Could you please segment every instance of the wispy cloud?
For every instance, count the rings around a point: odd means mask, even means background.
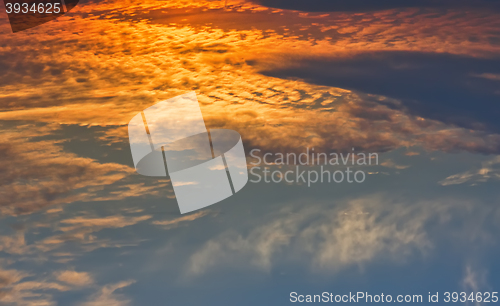
[[[190,257],[187,276],[198,276],[214,266],[248,263],[264,271],[269,270],[275,261],[287,254],[286,258],[298,258],[302,256],[310,259],[311,268],[317,271],[336,270],[355,265],[362,265],[371,261],[382,254],[394,259],[401,260],[416,250],[424,254],[432,245],[423,226],[425,221],[430,217],[426,209],[417,206],[392,209],[390,204],[386,203],[387,199],[380,197],[372,197],[347,202],[334,208],[321,205],[283,209],[273,220],[260,225],[246,235],[230,230],[209,241]]]
[[[176,227],[183,223],[187,222],[188,221],[193,221],[197,219],[201,218],[211,213],[210,212],[209,210],[204,210],[198,212],[181,217],[168,220],[161,220],[153,221],[152,224],[168,229]]]
[[[460,285],[465,292],[475,294],[479,292],[488,292],[491,288],[487,281],[487,270],[482,268],[474,267],[468,263],[465,267],[464,276]],[[483,304],[475,299],[477,297],[474,296],[475,301],[471,303],[470,299],[467,298],[466,305],[474,305],[478,306]]]
[[[302,266],[309,267],[312,273],[327,273],[334,274],[351,267],[364,267],[376,263],[403,264],[416,258],[425,258],[439,247],[441,239],[448,241],[453,240],[458,244],[462,241],[468,245],[492,241],[492,233],[477,229],[477,223],[482,224],[490,215],[498,212],[473,201],[450,199],[411,202],[406,199],[401,199],[380,195],[372,195],[355,199],[313,204],[309,201],[289,203],[286,208],[265,218],[262,222],[255,224],[248,230],[229,229],[208,241],[191,255],[185,270],[186,280],[220,269],[251,269],[266,273],[275,267],[292,263],[298,263]],[[451,221],[461,223],[460,230],[447,229]]]
[[[60,271],[48,277],[13,269],[2,269],[0,266],[0,277],[1,281],[0,286],[1,290],[0,299],[3,305],[43,306],[48,305],[57,305],[53,296],[55,292],[64,292],[72,290],[79,290],[91,284],[92,280],[91,276],[87,273],[83,272],[69,271]]]
[[[131,285],[136,282],[133,280],[126,280],[128,281],[123,281],[113,284],[106,285],[96,293],[89,298],[89,300],[80,304],[82,306],[124,306],[132,304],[132,300],[124,295],[116,292],[116,291],[127,287]]]
[[[449,176],[443,180],[439,181],[439,184],[445,186],[452,185],[465,184],[465,183],[469,184],[474,185],[487,182],[493,180],[500,180],[500,155],[483,162],[482,161],[482,166],[477,169],[467,171]]]

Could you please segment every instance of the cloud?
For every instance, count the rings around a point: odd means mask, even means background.
[[[51,214],[55,213],[59,213],[63,211],[63,208],[59,207],[60,208],[56,208],[48,209],[46,212],[46,213]]]
[[[415,95],[432,94],[432,88],[416,89],[411,80],[423,80],[422,84],[432,85],[424,72],[412,77],[413,71],[435,72],[432,66],[444,59],[436,76],[445,84],[456,86],[455,72],[465,72],[468,62],[480,70],[494,67],[492,59],[500,48],[495,42],[496,34],[485,30],[495,26],[498,16],[493,12],[451,10],[438,15],[418,10],[371,12],[354,16],[350,14],[310,14],[294,12],[281,12],[238,1],[228,14],[221,14],[218,1],[176,1],[160,4],[153,1],[144,1],[128,7],[118,2],[94,3],[76,7],[71,18],[61,17],[68,29],[78,29],[76,33],[65,31],[59,23],[48,23],[34,36],[23,32],[15,37],[4,35],[9,49],[4,49],[1,57],[7,73],[1,81],[0,119],[101,126],[107,128],[99,138],[110,143],[123,143],[127,137],[125,126],[133,115],[158,101],[196,89],[207,125],[211,127],[226,127],[238,130],[248,145],[273,150],[292,150],[298,147],[317,146],[327,150],[341,151],[355,146],[365,150],[384,151],[411,144],[422,145],[428,149],[459,150],[490,153],[499,151],[500,136],[487,131],[481,126],[470,129],[472,122],[453,117],[459,110],[468,119],[494,115],[476,109],[468,112],[465,104],[450,113],[448,118],[433,118],[432,105],[449,104],[448,97],[465,100],[465,94],[447,92],[440,104],[424,103],[424,116],[417,116],[420,105],[401,103],[382,95],[369,95],[354,91],[348,88],[374,93],[360,79],[369,74],[376,80],[394,80],[406,86]],[[318,66],[338,79],[341,88],[263,75],[259,71],[276,72],[280,69],[295,69],[299,72],[319,70]],[[242,24],[243,29],[217,24],[218,18],[211,18],[210,30],[194,21],[174,25],[164,23],[162,18],[173,18],[187,7],[198,7],[190,20],[210,16],[229,16],[229,24]],[[489,80],[470,76],[473,87],[488,98],[477,102],[485,104],[491,100]],[[142,22],[131,15],[150,8],[151,23]],[[242,16],[270,21],[257,30],[251,20],[241,23]],[[97,17],[100,10],[108,15],[106,20],[81,15],[92,11]],[[400,86],[389,86],[387,81],[384,93],[390,97]],[[162,8],[179,9],[163,15]],[[455,130],[454,122],[468,127]],[[111,10],[123,15],[109,15]]]
[[[463,184],[467,183],[473,185],[487,182],[493,180],[500,180],[500,155],[481,163],[483,164],[479,169],[471,170],[449,176],[443,180],[439,181],[439,184],[445,186]]]
[[[0,299],[3,305],[40,306],[48,306],[57,305],[54,296],[55,292],[65,292],[79,290],[94,284],[92,276],[86,272],[77,272],[72,270],[58,271],[53,273],[48,277],[24,272],[13,269],[4,269],[0,268]],[[133,281],[124,281],[116,284],[106,285],[101,288],[98,293],[94,294],[87,303],[81,305],[128,305],[129,300],[119,294],[115,294],[114,291],[127,286],[133,283]]]
[[[395,163],[395,162],[391,160],[387,160],[383,162],[379,165],[385,166],[383,167],[394,168],[400,170],[406,169],[410,167],[409,165],[400,165]]]
[[[53,136],[54,140],[48,140],[48,135],[60,133],[60,126],[48,128],[44,124],[40,127],[35,124],[14,124],[14,126],[4,126],[0,133],[0,153],[4,161],[0,167],[1,174],[0,179],[0,212],[4,215],[11,215],[28,214],[52,206],[70,203],[78,201],[99,201],[120,200],[128,197],[153,196],[163,193],[174,193],[168,179],[158,180],[155,185],[147,184],[140,180],[135,180],[135,169],[131,166],[110,162],[101,162],[91,158],[81,157],[74,153],[67,152],[63,140],[57,140],[58,136]],[[49,209],[46,213],[56,213],[62,211],[60,206],[59,208]]]
[[[469,62],[483,78],[471,77],[472,89],[489,96],[496,74],[493,59],[500,49],[498,33],[498,13],[471,9],[466,11],[400,10],[354,14],[314,14],[274,10],[240,2],[226,11],[221,10],[221,1],[172,1],[162,2],[146,0],[126,2],[110,1],[78,6],[71,15],[13,37],[6,22],[0,22],[0,36],[5,48],[0,49],[0,121],[20,120],[48,123],[47,127],[11,128],[3,135],[2,152],[6,191],[1,194],[2,214],[30,213],[45,207],[77,201],[113,200],[159,192],[154,186],[126,181],[134,169],[115,163],[103,163],[69,153],[49,137],[26,140],[37,135],[37,129],[47,129],[42,136],[51,135],[59,124],[104,127],[99,139],[111,143],[127,143],[126,124],[133,115],[156,102],[195,89],[208,126],[232,128],[242,133],[246,147],[291,152],[314,146],[319,151],[368,150],[378,152],[406,146],[420,146],[434,150],[498,153],[500,136],[472,123],[434,117],[428,112],[418,115],[416,106],[398,102],[397,88],[389,88],[377,96],[363,84],[352,84],[368,73],[409,87],[408,79],[419,81],[436,70],[427,67],[443,59],[443,72],[437,74],[449,87],[459,83],[452,71],[464,76]],[[404,260],[415,254],[428,252],[434,246],[426,225],[436,217],[444,220],[452,214],[450,204],[403,203],[402,208],[384,204],[390,200],[370,198],[333,207],[330,202],[320,209],[299,207],[273,215],[246,231],[228,231],[212,239],[191,256],[188,269],[192,276],[200,275],[215,267],[246,264],[264,271],[271,269],[282,254],[304,255],[313,269],[326,271],[367,264],[387,254],[389,260]],[[139,244],[135,241],[119,241],[101,238],[96,233],[105,228],[115,229],[150,220],[146,217],[129,217],[118,214],[109,216],[83,215],[70,216],[49,225],[56,232],[37,242],[26,241],[23,231],[0,238],[1,249],[6,253],[31,258],[52,256],[65,261],[97,248]],[[323,85],[298,79],[278,78],[258,72],[289,68],[314,72],[326,57],[325,65],[340,83]],[[131,284],[123,282],[104,287],[87,301],[89,305],[107,305],[132,303],[116,291]],[[47,286],[33,281],[11,292],[48,304],[53,303],[50,295],[30,292],[27,287],[60,290],[73,289],[73,285],[50,279]],[[203,215],[197,215],[153,222],[157,226],[173,227]],[[444,98],[457,97],[466,90],[459,87],[457,93],[448,93]],[[9,272],[12,283],[16,283],[15,272]],[[191,15],[185,9],[200,8]],[[164,188],[169,182],[163,180],[158,188]],[[414,70],[428,73],[411,76]],[[485,115],[473,109],[474,116]],[[466,126],[458,129],[454,121]],[[80,246],[74,251],[72,241]],[[421,84],[433,85],[424,79]]]
[[[132,301],[128,298],[122,294],[116,293],[117,290],[122,289],[131,285],[136,282],[133,280],[126,280],[128,281],[123,281],[113,284],[106,285],[96,293],[90,297],[88,301],[80,304],[82,306],[122,306],[131,305]]]
[[[465,267],[464,276],[461,282],[461,286],[464,292],[477,294],[475,293],[479,292],[488,292],[491,288],[487,281],[487,270],[479,268],[473,268],[469,263]],[[478,306],[483,304],[476,300],[472,304],[468,298],[465,305],[474,305]]]
[[[0,269],[0,284],[1,288],[3,288],[15,283],[17,283],[27,276],[29,276],[29,274],[24,272],[13,269],[7,270]]]
[[[198,212],[181,217],[168,220],[161,220],[153,221],[152,224],[163,227],[163,228],[168,229],[176,227],[185,222],[189,221],[193,221],[197,219],[201,218],[209,214],[211,212],[208,210],[204,210]]]
[[[46,293],[46,291],[68,291],[69,287],[50,280],[36,279],[38,280],[25,280],[26,278],[34,276],[33,274],[13,269],[6,270],[0,267],[0,300],[2,301],[2,305],[43,306],[50,306],[55,304],[51,293]]]
[[[500,69],[496,68],[497,58],[487,59],[473,58],[448,54],[390,51],[388,52],[369,52],[352,55],[317,58],[295,58],[287,64],[280,62],[277,68],[263,68],[262,72],[266,75],[283,78],[300,78],[315,84],[338,87],[400,100],[410,113],[424,118],[438,120],[448,124],[471,129],[486,129],[496,133],[500,132],[497,118],[500,115],[494,105],[498,98],[498,81],[483,78],[471,77],[470,72],[474,70],[478,74],[500,74]],[[371,111],[366,111],[366,115],[375,118]]]
[[[121,228],[134,225],[140,222],[151,219],[152,215],[145,215],[134,217],[127,217],[120,215],[110,215],[112,216],[100,217],[80,216],[59,220],[53,227],[54,232],[63,232],[63,234],[55,234],[36,242],[28,247],[35,253],[39,251],[44,252],[59,252],[67,248],[72,249],[73,256],[78,255],[74,250],[74,245],[78,248],[80,252],[90,252],[96,249],[103,248],[131,246],[137,245],[140,241],[117,241],[110,239],[100,239],[94,234],[104,229]],[[72,248],[68,246],[70,242],[74,243]]]
[[[64,232],[68,232],[83,229],[89,230],[93,232],[101,230],[105,228],[120,228],[128,226],[133,225],[139,222],[150,219],[153,216],[146,215],[135,217],[127,217],[119,215],[113,215],[111,216],[103,217],[99,218],[93,217],[84,217],[80,216],[61,220],[59,230]]]
[[[69,270],[65,270],[67,271],[62,271],[56,272],[54,273],[57,280],[64,283],[68,284],[68,285],[80,287],[87,286],[93,284],[94,281],[91,275],[87,272],[80,272]]]
[[[123,241],[112,239],[101,238],[97,233],[103,229],[120,228],[133,225],[152,218],[148,215],[132,217],[117,215],[105,217],[93,217],[88,212],[86,216],[79,216],[62,218],[58,215],[56,220],[53,215],[48,215],[50,224],[43,224],[39,222],[31,222],[23,231],[15,231],[15,236],[0,236],[0,251],[4,252],[7,259],[9,254],[12,260],[1,260],[0,265],[8,265],[19,262],[28,263],[32,261],[45,263],[44,273],[19,271],[12,269],[4,269],[0,266],[1,305],[56,305],[55,297],[61,292],[80,290],[92,288],[99,288],[98,292],[82,305],[127,305],[131,301],[115,291],[132,283],[126,282],[102,286],[96,284],[93,273],[71,269],[56,269],[66,265],[65,263],[88,252],[99,248],[120,247],[126,245],[135,245],[139,243],[130,239]],[[52,230],[48,236],[44,235],[40,238],[36,230],[40,227]],[[24,239],[24,235],[31,235],[32,239],[28,242]]]
[[[142,240],[134,239],[130,239],[124,240],[100,237],[99,232],[105,229],[119,229],[124,227],[131,226],[150,219],[151,215],[132,216],[114,215],[99,217],[88,214],[84,216],[49,216],[49,221],[28,223],[26,227],[21,231],[15,231],[13,235],[0,235],[0,251],[13,256],[16,260],[35,261],[40,260],[44,261],[49,260],[60,263],[66,263],[72,261],[86,253],[101,248],[118,248],[126,246],[137,246]],[[67,280],[67,283],[71,283],[70,277],[81,278],[87,282],[90,276],[86,276],[82,273],[71,271],[59,271],[54,274]],[[40,227],[50,231],[48,235],[39,236],[37,232]],[[34,239],[26,242],[25,235],[33,235]]]
[[[246,236],[231,229],[209,241],[191,256],[187,272],[188,277],[199,276],[214,266],[248,264],[263,271],[268,271],[278,258],[285,261],[308,257],[311,269],[318,271],[336,271],[351,266],[361,266],[369,263],[382,255],[396,261],[401,261],[416,251],[424,254],[433,246],[423,225],[430,217],[428,208],[421,205],[407,206],[399,205],[395,209],[385,197],[375,196],[336,204],[335,207],[324,205],[306,206],[295,204],[275,215],[272,220],[256,226]]]
[[[358,198],[324,202],[308,199],[287,203],[287,207],[277,212],[269,213],[261,222],[243,225],[237,229],[228,229],[210,240],[192,253],[186,266],[185,275],[186,279],[194,278],[216,270],[220,271],[224,269],[259,271],[266,274],[274,268],[289,265],[299,265],[310,270],[314,274],[323,273],[334,274],[350,268],[358,268],[362,271],[364,267],[376,264],[402,264],[417,258],[425,258],[434,252],[446,242],[453,241],[460,251],[466,246],[487,244],[495,242],[496,232],[485,228],[478,231],[477,224],[486,224],[492,214],[498,214],[499,210],[482,204],[476,200],[444,198],[428,201],[409,201],[407,196],[402,197],[377,194]],[[461,253],[466,257],[472,254]]]
[[[2,251],[11,254],[16,254],[20,255],[25,253],[27,249],[26,247],[26,243],[24,235],[24,232],[20,231],[17,231],[14,235],[8,236],[9,235],[4,235],[0,236],[0,251]]]
[[[88,158],[79,157],[74,154],[64,152],[62,147],[57,146],[56,142],[47,140],[37,141],[29,141],[23,131],[30,129],[25,127],[21,129],[5,129],[1,131],[0,150],[4,163],[0,166],[2,174],[0,178],[0,209],[3,214],[19,214],[28,213],[50,205],[62,204],[80,200],[90,200],[92,196],[92,187],[111,185],[134,172],[132,168],[126,166],[112,163],[102,164]]]

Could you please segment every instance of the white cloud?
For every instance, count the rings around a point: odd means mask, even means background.
[[[245,235],[233,230],[229,230],[210,240],[191,256],[187,270],[187,277],[197,276],[218,265],[231,265],[248,264],[263,271],[268,271],[277,260],[286,260],[304,256],[314,271],[333,271],[350,266],[360,266],[382,256],[387,259],[401,261],[415,253],[425,254],[433,245],[423,225],[435,215],[443,217],[451,206],[447,202],[402,204],[381,196],[373,196],[365,198],[340,202],[332,206],[330,202],[319,205],[311,205],[304,202],[281,211],[263,224],[256,224],[254,229]]]

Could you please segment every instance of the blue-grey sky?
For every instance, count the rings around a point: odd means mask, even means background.
[[[83,1],[63,17],[28,30],[13,34],[2,7],[0,17],[0,302],[4,305],[290,305],[290,293],[307,294],[363,292],[374,294],[422,294],[426,304],[428,293],[439,292],[441,304],[446,292],[499,292],[498,240],[500,212],[498,208],[500,168],[499,86],[500,21],[497,1],[409,1],[379,1],[377,5],[363,1],[226,1],[145,1]],[[378,153],[379,165],[353,167],[366,173],[364,183],[248,183],[240,192],[218,203],[190,214],[180,214],[170,179],[144,177],[135,172],[128,141],[127,124],[133,116],[155,103],[194,90],[207,128],[229,128],[241,134],[250,168],[252,148],[264,153],[300,153],[309,148],[329,154],[357,152]],[[286,171],[295,167],[270,166],[270,170]],[[345,170],[346,166],[327,166],[329,171]],[[302,166],[301,170],[320,171],[316,166]],[[485,305],[467,300],[468,305]]]

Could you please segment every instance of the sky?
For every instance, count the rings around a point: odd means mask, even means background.
[[[500,2],[491,0],[337,1],[308,0],[128,1],[82,1],[64,16],[33,28],[13,33],[4,6],[0,6],[0,304],[4,305],[290,305],[290,293],[307,294],[365,292],[376,294],[422,294],[426,305],[429,293],[438,293],[442,303],[445,292],[497,292],[500,286],[499,241],[500,117]],[[303,154],[308,148],[327,154],[361,152],[378,154],[378,164],[352,167],[367,174],[363,183],[248,182],[242,190],[221,202],[188,214],[180,213],[170,178],[144,177],[135,171],[130,149],[127,125],[136,114],[159,102],[194,90],[207,129],[233,129],[241,135],[250,171],[255,160],[250,151]],[[295,166],[269,165],[271,171],[293,170]],[[322,171],[317,165],[305,165],[303,171]],[[345,165],[328,165],[330,171],[347,169]],[[491,305],[467,299],[465,305]]]

